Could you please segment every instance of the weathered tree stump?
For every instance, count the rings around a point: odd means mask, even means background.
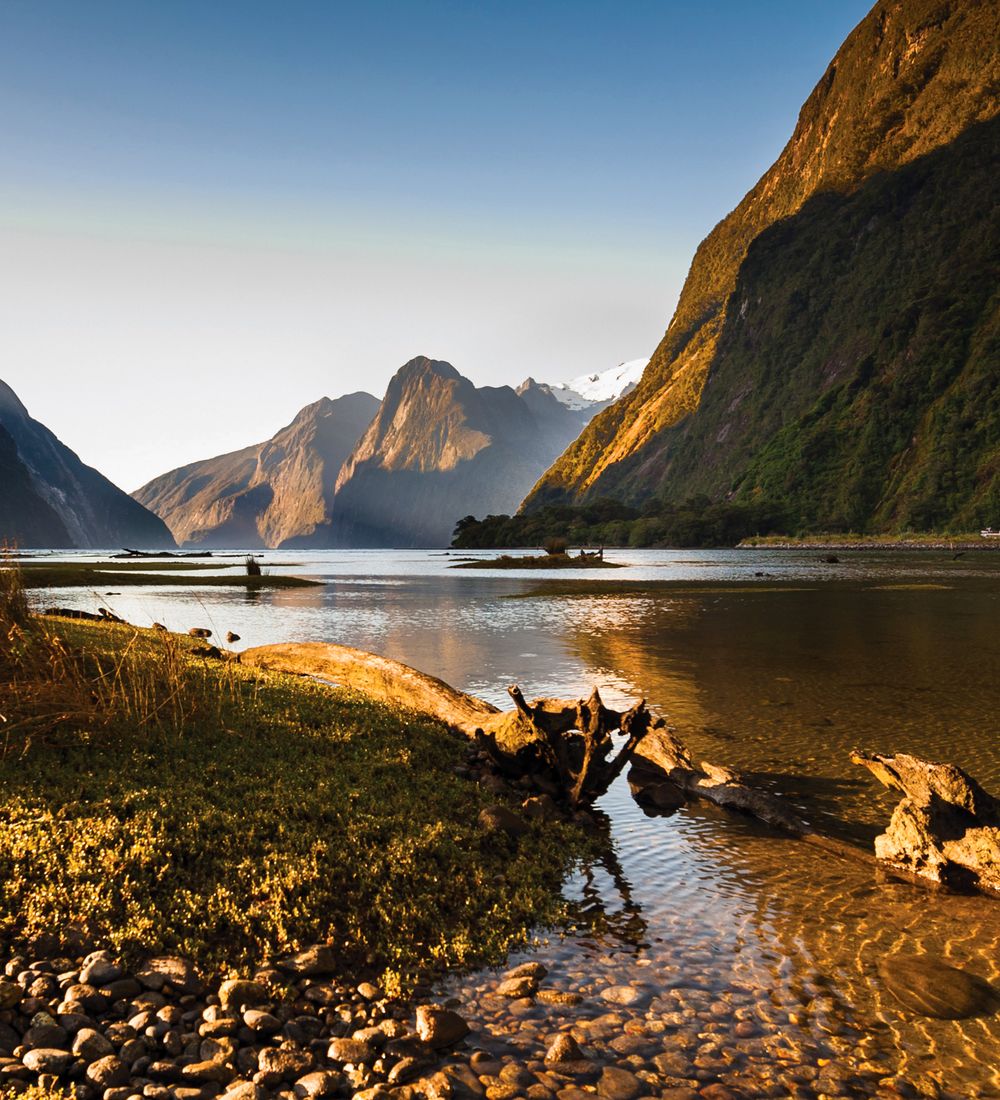
[[[1000,895],[1000,801],[982,789],[979,784],[954,764],[931,763],[907,754],[883,755],[855,750],[851,755],[852,761],[867,768],[885,787],[902,792],[904,797],[894,809],[888,829],[874,840],[876,857],[886,864],[937,884],[961,890],[975,889]]]

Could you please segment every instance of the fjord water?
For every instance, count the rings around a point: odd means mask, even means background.
[[[92,608],[98,601],[140,626],[157,620],[178,631],[197,625],[241,634],[241,646],[285,640],[330,640],[387,654],[501,704],[508,684],[518,681],[528,694],[582,695],[596,683],[609,703],[642,695],[673,724],[698,758],[733,765],[789,796],[826,829],[869,846],[896,801],[849,761],[850,748],[908,752],[959,764],[996,793],[1000,785],[1000,553],[843,554],[840,564],[826,564],[817,551],[620,551],[607,557],[631,563],[621,570],[548,574],[452,570],[456,555],[418,551],[294,552],[266,554],[269,569],[327,580],[325,587],[249,593],[240,589],[152,587],[97,593],[68,589],[45,593],[44,602]],[[751,1095],[868,1095],[882,1078],[898,1076],[958,1096],[1000,1096],[1000,1016],[951,1022],[915,1017],[885,990],[876,966],[886,955],[924,953],[994,981],[1000,979],[1000,907],[987,899],[938,896],[886,879],[700,803],[667,817],[647,817],[632,800],[624,776],[600,804],[610,822],[611,848],[566,886],[578,908],[579,926],[543,937],[530,955],[549,967],[548,989],[582,995],[580,1004],[510,1004],[495,997],[496,974],[460,975],[448,981],[487,1048],[540,1058],[550,1034],[572,1024],[592,1057],[654,1074],[666,1085],[691,1079],[741,1081]]]

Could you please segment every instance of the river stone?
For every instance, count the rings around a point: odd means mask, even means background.
[[[85,1063],[97,1062],[97,1058],[105,1058],[110,1054],[114,1054],[114,1048],[109,1040],[91,1027],[81,1027],[73,1041],[73,1053],[79,1058],[83,1058]]]
[[[419,1038],[426,1044],[435,1049],[446,1047],[458,1042],[469,1033],[469,1027],[463,1018],[453,1011],[432,1005],[419,1005],[416,1011],[416,1028]]]
[[[240,1080],[232,1083],[225,1093],[225,1100],[265,1100],[267,1095],[266,1091],[252,1081],[244,1081]]]
[[[14,982],[4,980],[0,980],[0,1009],[9,1009],[14,1007],[24,998],[24,992],[19,985]]]
[[[136,975],[137,980],[147,989],[160,992],[167,984],[184,994],[198,995],[204,991],[204,985],[198,977],[190,960],[174,956],[160,956],[148,959]]]
[[[893,955],[879,961],[878,970],[886,989],[906,1008],[917,1015],[942,1019],[961,1019],[973,1016],[994,1013],[1000,1010],[1000,996],[990,984],[978,976],[939,962],[928,956],[910,955]]]
[[[548,975],[548,970],[543,964],[537,961],[527,961],[505,972],[504,978],[509,979],[528,977],[534,978],[536,981],[540,981]]]
[[[597,1083],[597,1094],[604,1100],[633,1100],[637,1097],[648,1094],[648,1090],[644,1083],[632,1073],[619,1067],[607,1066],[603,1071]]]
[[[351,1038],[332,1038],[328,1048],[328,1058],[332,1061],[344,1064],[350,1063],[354,1064],[369,1063],[373,1060],[374,1054],[372,1046],[367,1042]]]
[[[511,998],[521,998],[534,996],[538,989],[538,981],[530,975],[519,977],[510,977],[500,983],[496,991],[499,995]]]
[[[268,998],[267,992],[262,984],[254,981],[239,979],[230,979],[221,983],[218,993],[222,1009],[227,1011],[231,1009],[252,1005],[256,1005],[266,1002]]]
[[[312,1053],[306,1050],[283,1048],[267,1048],[261,1051],[259,1058],[259,1069],[265,1073],[273,1073],[288,1081],[292,1081],[307,1074],[313,1067],[314,1061]]]
[[[85,1074],[87,1082],[99,1090],[103,1090],[123,1086],[127,1084],[130,1074],[129,1068],[118,1058],[113,1054],[99,1059],[88,1066]]]
[[[35,1073],[59,1075],[67,1068],[72,1059],[72,1055],[67,1051],[49,1048],[36,1048],[25,1053],[22,1060],[24,1065]]]
[[[560,1033],[553,1039],[544,1056],[545,1065],[556,1066],[563,1064],[585,1061],[585,1056],[574,1037],[568,1033]]]
[[[79,979],[82,984],[97,986],[105,986],[117,981],[124,976],[124,970],[106,953],[98,953],[87,957],[81,970]]]
[[[280,1030],[282,1025],[278,1018],[268,1012],[257,1009],[247,1009],[243,1014],[244,1024],[253,1031],[268,1034],[274,1033]]]
[[[189,1084],[225,1084],[232,1080],[235,1074],[232,1069],[220,1062],[211,1060],[204,1060],[185,1065],[181,1071],[182,1080]]]
[[[339,1074],[329,1071],[314,1071],[303,1076],[294,1083],[294,1092],[296,1096],[305,1100],[310,1100],[332,1096],[339,1090],[343,1079]]]
[[[602,999],[612,1004],[623,1006],[634,1006],[646,998],[646,991],[640,988],[629,985],[608,986],[599,993]]]

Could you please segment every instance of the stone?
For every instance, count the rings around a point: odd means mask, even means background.
[[[413,1057],[405,1057],[396,1062],[388,1074],[386,1079],[390,1085],[400,1085],[417,1077],[425,1064],[424,1060]]]
[[[311,1051],[292,1048],[266,1048],[260,1052],[258,1063],[261,1072],[275,1074],[280,1078],[291,1082],[303,1076],[313,1069],[314,1059]]]
[[[742,1100],[742,1094],[720,1083],[712,1083],[702,1088],[699,1093],[702,1100]]]
[[[478,822],[481,829],[488,833],[501,833],[513,838],[517,838],[523,835],[528,831],[528,827],[524,820],[506,807],[498,805],[493,805],[483,809],[479,815]]]
[[[529,977],[539,981],[543,980],[549,973],[547,968],[541,963],[537,961],[527,961],[505,972],[504,977],[507,979]]]
[[[370,1063],[374,1057],[374,1051],[370,1043],[350,1038],[335,1038],[330,1041],[328,1049],[328,1058],[332,1061],[351,1064]]]
[[[68,1035],[64,1028],[58,1025],[50,1017],[41,1015],[34,1018],[40,1022],[32,1022],[32,1026],[24,1033],[22,1041],[24,1046],[30,1049],[39,1048],[47,1048],[66,1049],[68,1044]]]
[[[618,985],[608,987],[602,990],[600,994],[601,998],[609,1003],[621,1006],[635,1006],[647,998],[647,991],[632,985]]]
[[[1000,1008],[1000,994],[984,979],[969,972],[941,963],[929,956],[899,954],[886,957],[878,962],[878,971],[886,988],[898,1002],[910,1011],[921,1016],[943,1019],[959,1019],[996,1013]]]
[[[382,995],[381,990],[371,982],[362,982],[357,987],[357,993],[365,1000],[370,1002],[378,1000]]]
[[[181,1078],[185,1083],[206,1084],[226,1084],[234,1078],[235,1074],[231,1068],[220,1062],[212,1060],[204,1060],[191,1063],[182,1067],[181,1072]]]
[[[244,1024],[253,1031],[265,1034],[272,1034],[280,1030],[282,1025],[276,1016],[268,1012],[257,1009],[246,1009],[243,1014]]]
[[[451,1010],[432,1005],[419,1005],[416,1011],[416,1029],[420,1039],[435,1050],[450,1046],[462,1040],[469,1032],[468,1024],[461,1016]]]
[[[329,1071],[313,1071],[298,1079],[293,1086],[296,1097],[305,1098],[322,1098],[334,1095],[340,1088],[342,1081],[340,1074]]]
[[[565,1006],[574,1006],[582,1003],[583,999],[581,994],[574,992],[549,989],[541,989],[537,995],[537,1000],[545,1004]]]
[[[72,1059],[72,1055],[64,1050],[49,1048],[36,1048],[26,1052],[23,1057],[22,1062],[29,1069],[38,1074],[53,1074],[57,1076],[66,1070]]]
[[[189,636],[204,639],[212,636],[212,630],[204,627],[193,627],[188,630]]]
[[[158,992],[168,985],[184,994],[200,995],[204,990],[204,985],[198,976],[191,961],[178,956],[161,956],[148,959],[135,976],[144,988]]]
[[[141,1058],[145,1057],[148,1052],[146,1041],[142,1038],[135,1038],[127,1041],[123,1044],[117,1054],[121,1060],[131,1067]]]
[[[521,811],[525,818],[532,820],[550,820],[557,816],[558,810],[552,797],[546,793],[534,796],[530,796],[522,802]]]
[[[545,1053],[544,1060],[545,1064],[556,1066],[563,1063],[576,1063],[584,1060],[585,1056],[574,1037],[569,1032],[564,1032],[555,1036]]]
[[[606,1066],[602,1072],[597,1084],[597,1094],[604,1100],[633,1100],[637,1097],[648,1094],[648,1087],[634,1074],[621,1068],[613,1066]]]
[[[218,992],[219,1000],[223,1011],[261,1004],[268,1000],[268,992],[262,984],[254,981],[241,979],[232,979],[221,982]]]
[[[130,1076],[128,1067],[117,1057],[112,1054],[101,1058],[88,1065],[85,1074],[86,1081],[97,1089],[102,1090],[123,1086],[128,1082]]]
[[[5,980],[0,980],[0,1010],[6,1010],[14,1007],[20,1003],[24,996],[24,991],[17,983]]]
[[[464,1066],[449,1066],[418,1083],[417,1087],[428,1100],[477,1100],[486,1095],[486,1091],[474,1073]]]
[[[241,1081],[233,1081],[224,1094],[225,1100],[266,1100],[267,1095],[266,1091],[252,1081]]]
[[[325,976],[335,974],[337,970],[337,959],[335,953],[331,947],[324,945],[316,945],[287,958],[280,960],[277,965],[284,971],[302,977]]]
[[[106,952],[89,955],[85,960],[80,972],[79,981],[83,984],[95,986],[103,986],[119,980],[124,976],[124,971],[121,966],[114,962],[113,958]]]
[[[115,1050],[114,1046],[103,1034],[92,1028],[81,1028],[75,1035],[72,1047],[73,1054],[89,1064],[103,1057],[113,1054]]]
[[[500,983],[496,991],[499,995],[511,998],[531,997],[538,991],[538,982],[534,977],[528,976],[508,978]]]

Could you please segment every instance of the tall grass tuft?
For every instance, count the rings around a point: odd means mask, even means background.
[[[249,576],[262,576],[263,574],[261,565],[251,553],[244,558],[245,562],[246,574]]]
[[[73,643],[74,624],[49,621],[31,615],[19,570],[9,564],[0,570],[0,697],[0,755],[28,751],[33,743],[66,744],[94,738],[128,740],[165,733],[180,736],[190,722],[216,723],[233,688],[232,679],[216,669],[212,673],[187,653],[186,641],[172,634],[155,635],[124,625],[103,624],[107,642],[100,652]]]

